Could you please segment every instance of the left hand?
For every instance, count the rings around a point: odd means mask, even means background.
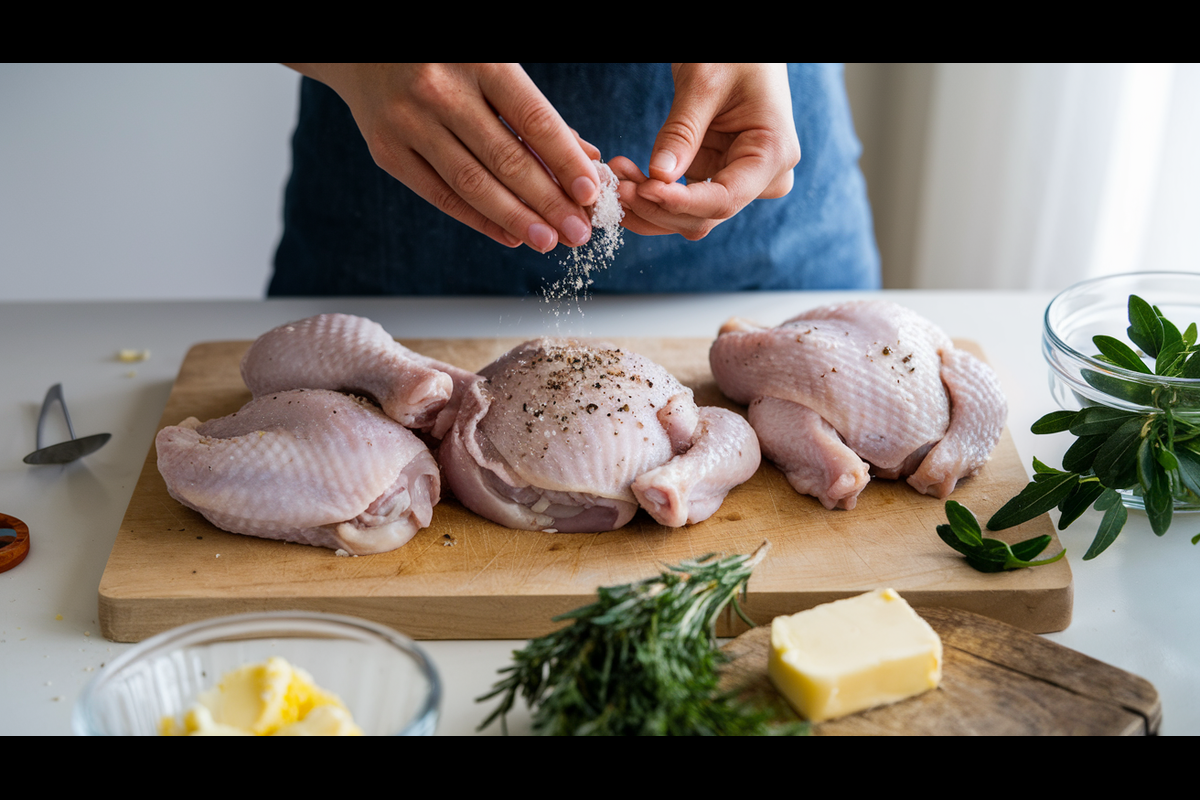
[[[792,170],[800,160],[800,147],[794,123],[786,64],[674,64],[675,96],[669,115],[655,141],[647,178],[628,158],[618,157],[608,163],[621,180],[620,199],[627,208],[624,227],[643,236],[679,233],[689,240],[700,240],[725,219],[732,217],[754,199],[783,197],[793,186]],[[682,176],[687,177],[687,186],[675,182]]]

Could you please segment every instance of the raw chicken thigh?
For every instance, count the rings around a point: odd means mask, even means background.
[[[331,390],[367,396],[376,401],[389,416],[406,427],[419,428],[431,426],[435,417],[450,400],[453,382],[445,367],[400,345],[377,323],[365,318],[341,314],[324,314],[284,325],[263,334],[249,348],[240,364],[243,380],[256,398],[269,393],[301,388]]]
[[[540,339],[522,344],[485,368],[464,394],[457,418],[437,452],[447,483],[464,506],[509,528],[570,532],[615,530],[630,521],[640,504],[661,524],[676,527],[701,521],[715,512],[730,489],[752,477],[762,458],[754,432],[740,415],[718,408],[696,407],[691,391],[650,360],[610,344],[566,339]]]
[[[390,551],[408,542],[420,527],[428,526],[440,494],[440,472],[429,450],[415,435],[364,400],[325,390],[296,390],[260,396],[232,415],[202,423],[193,417],[161,430],[156,439],[158,466],[172,497],[206,517],[215,526],[232,532],[334,548],[361,555]]]
[[[883,301],[858,301],[811,310],[770,330],[736,319],[726,322],[710,351],[710,366],[721,390],[734,401],[749,405],[748,416],[767,458],[779,466],[797,491],[817,497],[826,508],[852,509],[870,474],[887,478],[905,477],[916,490],[945,499],[960,479],[976,472],[988,459],[1000,437],[1006,419],[1006,403],[994,371],[970,354],[955,348],[944,332],[911,310]]]

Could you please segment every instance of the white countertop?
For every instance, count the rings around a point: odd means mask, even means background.
[[[99,633],[97,587],[180,364],[190,345],[205,340],[252,339],[275,325],[323,312],[357,313],[377,320],[395,337],[470,337],[543,335],[714,336],[722,321],[735,314],[772,325],[817,304],[866,295],[843,293],[746,293],[714,295],[600,298],[557,310],[535,299],[331,299],[216,302],[0,304],[0,511],[23,519],[31,528],[31,553],[24,563],[0,576],[0,666],[5,678],[0,700],[0,734],[68,734],[71,708],[88,679],[130,645],[108,642]],[[1155,538],[1143,513],[1134,512],[1117,542],[1094,562],[1081,561],[1099,519],[1093,510],[1061,535],[1075,578],[1074,618],[1069,628],[1050,639],[1148,679],[1161,694],[1164,734],[1200,734],[1200,549],[1189,542],[1200,529],[1200,516],[1179,516],[1167,536]],[[1053,408],[1040,349],[1041,317],[1050,293],[956,292],[881,292],[931,318],[952,336],[977,340],[998,372],[1010,404],[1009,425],[1022,459],[1059,464],[1070,437],[1029,434],[1030,423]],[[519,641],[425,641],[445,683],[440,734],[469,734],[492,708],[473,701],[489,689]],[[97,453],[66,466],[29,467],[21,459],[34,448],[37,416],[47,388],[61,381],[77,436],[109,431],[113,439]],[[148,361],[121,364],[115,354],[122,348],[151,350]],[[528,714],[509,716],[513,732],[528,730]],[[66,438],[64,426],[47,430],[50,441]]]

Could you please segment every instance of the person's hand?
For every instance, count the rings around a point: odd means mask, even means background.
[[[628,158],[617,157],[608,163],[621,180],[621,203],[628,208],[623,225],[635,233],[646,235],[679,233],[691,240],[701,239],[722,221],[731,217],[756,198],[780,198],[790,191],[793,181],[792,170],[800,160],[800,148],[793,117],[786,64],[673,64],[675,94],[670,113],[655,141],[647,178]],[[687,177],[687,186],[675,182],[682,176]]]
[[[524,244],[545,253],[561,242],[573,246],[585,243],[591,235],[589,216],[584,210],[599,198],[598,175],[591,159],[599,158],[599,150],[577,137],[518,64],[310,64],[289,66],[333,88],[349,106],[376,163],[435,207],[508,247]]]

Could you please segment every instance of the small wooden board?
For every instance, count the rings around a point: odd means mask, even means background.
[[[937,689],[901,702],[813,725],[814,735],[1157,735],[1161,721],[1161,703],[1155,687],[1144,679],[1030,633],[992,619],[956,609],[933,607],[917,609],[943,639],[943,680]],[[724,667],[722,689],[741,689],[746,698],[778,705],[782,719],[798,719],[776,691],[766,672],[770,647],[769,624],[743,633],[723,648],[732,661]]]
[[[340,559],[331,550],[231,534],[219,530],[168,496],[151,447],[99,586],[101,631],[111,640],[137,641],[185,622],[251,610],[302,609],[351,614],[386,623],[418,639],[529,638],[552,630],[551,617],[591,602],[597,586],[621,584],[660,573],[664,565],[714,552],[747,554],[769,539],[773,549],[751,579],[745,609],[757,622],[884,586],[897,589],[915,606],[953,606],[997,618],[1035,632],[1059,631],[1070,624],[1073,580],[1066,559],[1044,567],[990,575],[978,573],[939,539],[934,528],[945,521],[943,502],[920,494],[903,482],[872,480],[853,511],[827,511],[814,498],[797,495],[778,470],[766,462],[750,481],[731,492],[721,509],[706,522],[679,529],[663,528],[642,511],[622,530],[596,534],[556,534],[509,530],[478,517],[451,500],[436,506],[432,524],[396,552]],[[248,342],[198,343],[187,354],[160,421],[160,428],[193,416],[204,420],[233,413],[251,398],[238,369]],[[616,339],[617,343],[657,361],[695,391],[698,403],[735,408],[717,389],[708,366],[709,339]],[[1026,485],[1026,474],[1007,430],[989,463],[975,477],[961,482],[953,497],[985,518]],[[475,371],[519,343],[519,339],[403,340],[404,345],[437,359]],[[1048,516],[997,535],[1012,542],[1054,531]],[[718,622],[718,635],[734,636],[746,626],[729,612]],[[1061,549],[1056,537],[1046,555]]]

